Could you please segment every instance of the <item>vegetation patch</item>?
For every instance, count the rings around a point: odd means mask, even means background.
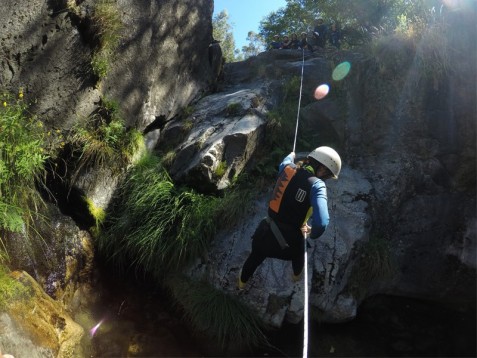
[[[227,169],[227,163],[226,161],[222,161],[218,163],[217,168],[216,168],[214,173],[216,177],[221,178],[225,173]]]
[[[142,149],[144,144],[142,134],[138,131],[134,129],[127,129],[119,113],[119,107],[116,102],[102,99],[101,105],[94,114],[84,121],[77,124],[73,129],[71,134],[68,139],[73,147],[73,152],[79,157],[79,162],[75,175],[86,165],[101,169],[109,168],[115,171],[119,171],[130,163],[135,155]]]
[[[121,184],[113,201],[108,210],[103,232],[98,239],[98,248],[120,266],[135,266],[147,272],[160,275],[175,269],[197,257],[205,251],[210,241],[220,228],[227,227],[236,222],[246,207],[245,203],[251,196],[251,192],[231,190],[220,197],[204,195],[185,188],[176,187],[162,165],[159,157],[148,154],[132,167]]]
[[[175,277],[167,283],[174,297],[179,303],[180,308],[193,327],[197,330],[205,334],[215,340],[222,349],[233,347],[251,347],[258,346],[267,342],[263,332],[264,327],[262,322],[258,319],[258,315],[236,297],[215,288],[206,282],[199,282],[193,281],[184,277]]]
[[[103,223],[105,220],[106,216],[106,212],[103,208],[96,206],[96,205],[93,200],[87,197],[84,197],[84,201],[85,201],[88,208],[89,213],[94,220],[95,224],[96,225],[89,229],[92,232],[94,236],[98,236],[100,232],[100,228]]]
[[[283,86],[283,94],[281,104],[275,109],[269,112],[267,116],[266,139],[265,144],[258,156],[260,159],[254,169],[254,176],[264,178],[274,178],[277,173],[277,163],[280,163],[284,156],[292,151],[296,126],[296,122],[301,80],[299,76],[294,76],[287,81]],[[311,150],[313,149],[310,139],[313,133],[300,130],[297,140],[298,140],[297,146]],[[301,106],[307,106],[306,101],[302,101]]]
[[[229,116],[236,116],[240,114],[242,108],[240,103],[236,102],[231,102],[233,103],[229,103],[226,108],[226,115]]]
[[[26,293],[27,288],[18,281],[13,278],[9,274],[7,270],[4,266],[0,265],[0,311],[4,310],[9,303],[15,301]]]
[[[369,287],[374,283],[376,283],[383,279],[391,277],[395,271],[395,265],[393,261],[389,243],[384,237],[375,235],[370,238],[358,251],[358,259],[353,268],[349,281],[350,290],[357,298],[364,298]]]
[[[100,0],[95,2],[92,19],[97,42],[98,44],[96,51],[94,52],[91,64],[92,64],[93,71],[100,79],[105,78],[114,59],[117,48],[119,44],[121,31],[123,27],[117,5],[115,0]]]
[[[176,151],[172,150],[169,151],[162,155],[162,164],[163,164],[165,168],[170,168],[172,165],[175,159],[177,154]]]
[[[270,148],[279,149],[282,153],[286,151],[290,151],[290,147],[293,142],[294,137],[298,104],[300,88],[300,76],[295,76],[283,85],[283,98],[280,106],[268,113],[267,132],[267,141],[266,143]]]
[[[184,117],[188,117],[192,115],[192,112],[193,114],[195,110],[195,106],[191,105],[187,105],[183,110],[183,115]]]
[[[27,105],[23,100],[23,93],[21,89],[17,96],[6,93],[1,94],[0,119],[0,228],[2,236],[8,232],[20,232],[29,233],[30,226],[37,218],[36,211],[43,202],[36,188],[44,172],[44,164],[47,157],[47,143],[42,122],[28,112]],[[4,243],[1,236],[0,241],[4,250]]]
[[[194,124],[193,120],[189,119],[184,120],[182,128],[182,130],[186,133],[191,132],[189,131],[193,128]]]

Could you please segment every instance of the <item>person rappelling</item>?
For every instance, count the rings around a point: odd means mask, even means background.
[[[306,237],[316,239],[323,234],[329,222],[329,216],[325,180],[332,178],[337,179],[341,169],[341,158],[334,149],[326,146],[321,146],[309,153],[303,164],[299,166],[295,164],[295,152],[299,123],[304,74],[305,52],[303,48],[302,55],[301,77],[294,140],[292,152],[284,158],[279,167],[279,175],[274,188],[268,209],[268,216],[261,221],[252,236],[252,250],[239,272],[238,283],[239,290],[243,290],[246,284],[260,264],[267,258],[275,258],[292,262],[293,274],[292,278],[296,283],[300,278],[307,260]],[[308,309],[308,302],[307,271],[305,271],[305,313]],[[307,344],[304,343],[304,356],[306,356]],[[308,225],[308,220],[311,216],[311,226]],[[305,318],[306,325],[308,319],[306,313]]]
[[[326,146],[321,146],[309,153],[302,165],[295,164],[295,151],[285,157],[279,166],[279,174],[268,207],[268,216],[261,220],[252,237],[252,249],[250,254],[243,265],[238,278],[238,289],[243,290],[259,265],[267,258],[275,258],[292,262],[293,273],[292,278],[295,282],[299,280],[303,271],[305,259],[305,236],[315,239],[319,238],[324,232],[329,222],[329,216],[325,180],[330,178],[337,179],[341,169],[341,158],[335,150]],[[311,216],[311,227],[307,222]]]
[[[302,58],[301,75],[294,141],[291,153],[284,158],[279,166],[279,174],[269,204],[267,217],[261,220],[252,237],[252,250],[242,267],[239,273],[237,286],[239,290],[244,290],[247,283],[261,263],[267,258],[275,258],[292,262],[293,273],[292,278],[294,282],[300,280],[304,270],[304,288],[303,293],[304,313],[303,358],[308,358],[308,297],[309,293],[308,282],[308,265],[307,238],[317,239],[324,233],[329,223],[330,218],[328,210],[327,193],[325,181],[330,178],[337,179],[341,170],[342,161],[339,155],[333,148],[326,146],[318,147],[308,154],[305,160],[299,164],[295,164],[295,151],[299,125],[305,62],[305,49],[302,47]],[[315,94],[316,99],[323,99],[329,91],[328,85],[324,84],[317,87]]]

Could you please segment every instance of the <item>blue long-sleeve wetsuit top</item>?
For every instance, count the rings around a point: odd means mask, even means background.
[[[329,214],[327,202],[327,191],[326,186],[323,180],[318,178],[312,185],[310,193],[310,205],[312,208],[312,217],[311,215],[312,223],[312,229],[310,237],[313,239],[316,239],[322,235],[327,227],[330,219]],[[294,163],[294,155],[290,153],[290,154],[285,157],[279,166],[279,174],[283,171],[286,165]]]

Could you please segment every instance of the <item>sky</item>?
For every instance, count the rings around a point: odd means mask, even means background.
[[[214,16],[223,10],[227,10],[229,17],[229,23],[233,28],[233,34],[235,41],[235,47],[241,51],[243,45],[244,46],[248,44],[246,40],[249,31],[253,31],[258,33],[260,21],[268,14],[281,8],[286,6],[286,0],[214,0]]]

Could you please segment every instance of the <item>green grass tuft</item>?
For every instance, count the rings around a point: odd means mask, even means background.
[[[120,193],[113,210],[108,217],[105,227],[105,231],[99,242],[99,247],[110,252],[116,261],[127,262],[138,265],[147,271],[160,271],[178,266],[183,262],[196,256],[205,249],[209,240],[215,232],[215,224],[213,220],[215,208],[214,199],[189,191],[181,190],[175,187],[165,170],[161,168],[159,158],[147,155],[131,169],[120,189]]]
[[[217,289],[205,282],[195,282],[184,277],[175,277],[167,283],[174,297],[178,302],[186,317],[195,329],[206,334],[210,338],[214,339],[223,350],[230,347],[247,347],[249,348],[268,343],[263,332],[264,326],[262,322],[257,318],[257,314],[254,312],[237,298]]]
[[[226,112],[226,116],[235,116],[239,115],[242,108],[240,103],[234,102],[227,104]]]
[[[110,257],[121,266],[135,266],[158,275],[173,270],[204,253],[218,229],[235,223],[247,207],[245,203],[251,196],[251,191],[244,191],[240,193],[233,191],[227,192],[221,197],[203,195],[192,190],[176,187],[163,167],[159,157],[148,154],[135,164],[128,172],[107,212],[107,217],[102,235],[98,238],[98,247],[105,255]]]
[[[117,8],[116,1],[108,0],[100,0],[95,2],[92,19],[95,29],[96,36],[98,41],[98,49],[93,53],[92,64],[93,72],[100,78],[105,78],[114,59],[115,53],[120,41],[121,31],[123,27],[118,9]]]
[[[126,129],[123,119],[119,115],[118,105],[114,102],[102,99],[102,104],[95,113],[85,121],[78,123],[73,129],[68,139],[79,157],[79,163],[75,175],[85,166],[91,166],[100,169],[108,168],[118,172],[125,168],[133,159],[135,155],[143,149],[144,143],[142,134],[138,131],[134,129]]]
[[[97,235],[99,232],[101,226],[105,220],[106,218],[106,212],[103,208],[96,206],[96,205],[93,200],[87,197],[83,198],[88,208],[88,210],[91,215],[94,219],[95,221],[95,225],[92,229],[91,231]]]
[[[349,281],[350,291],[359,298],[364,298],[368,289],[373,283],[377,283],[382,279],[391,277],[395,271],[395,265],[391,253],[389,242],[384,238],[380,236],[373,236],[358,250],[358,259],[353,268]]]

